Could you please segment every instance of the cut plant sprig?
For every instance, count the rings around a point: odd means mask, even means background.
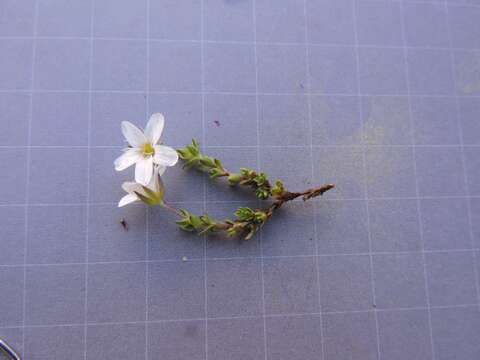
[[[196,231],[200,234],[221,231],[226,231],[228,236],[242,236],[248,240],[273,216],[274,212],[283,206],[286,202],[294,200],[300,197],[305,201],[322,195],[336,186],[329,184],[299,192],[291,192],[286,189],[282,181],[276,180],[273,186],[269,180],[267,174],[243,167],[238,173],[233,173],[227,170],[219,159],[202,154],[199,143],[193,139],[191,144],[177,151],[180,157],[184,162],[184,168],[195,168],[208,174],[213,179],[226,177],[230,186],[246,186],[252,188],[259,199],[264,200],[271,198],[275,200],[267,209],[253,209],[246,207],[239,208],[235,213],[236,220],[229,219],[221,221],[212,218],[207,214],[200,216],[191,213],[185,210],[180,210],[181,220],[176,222],[184,231]]]
[[[325,185],[315,189],[310,189],[301,193],[289,192],[281,180],[276,180],[274,185],[272,185],[266,173],[260,172],[260,173],[248,168],[241,168],[238,173],[232,173],[225,168],[220,160],[201,153],[200,145],[194,138],[191,144],[181,149],[176,150],[179,156],[184,162],[184,168],[195,168],[201,171],[208,173],[212,179],[226,177],[230,186],[246,186],[252,188],[259,199],[264,200],[271,198],[278,200],[292,199],[301,196],[306,200],[322,195],[326,191],[325,186],[330,186],[327,191],[334,187],[334,185]]]

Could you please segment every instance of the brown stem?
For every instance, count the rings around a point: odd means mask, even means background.
[[[228,230],[231,226],[231,225],[225,222],[217,222],[215,226],[215,229],[220,231],[221,230]]]
[[[323,195],[326,192],[334,188],[336,186],[333,184],[326,184],[316,188],[309,189],[302,192],[287,192],[284,194],[267,209],[266,213],[268,218],[272,217],[275,210],[279,209],[284,204],[289,201],[291,201],[297,198],[302,196],[304,202],[312,198]]]

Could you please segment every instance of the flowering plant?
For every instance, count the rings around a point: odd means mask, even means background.
[[[121,127],[124,136],[129,144],[120,157],[115,160],[114,164],[116,171],[121,171],[135,164],[135,182],[126,182],[121,186],[127,193],[119,202],[118,206],[121,207],[136,201],[141,201],[151,206],[158,205],[175,214],[180,219],[176,222],[182,230],[196,232],[201,235],[216,232],[224,231],[229,237],[240,236],[247,240],[252,238],[265,223],[272,218],[275,212],[288,202],[301,197],[305,201],[317,197],[334,188],[334,184],[328,184],[298,192],[289,192],[281,180],[276,180],[273,185],[266,173],[260,173],[248,168],[243,168],[237,173],[228,171],[219,159],[213,158],[202,153],[198,142],[194,139],[190,145],[177,150],[159,143],[165,121],[162,114],[157,113],[152,115],[143,131],[127,121],[122,122]],[[211,179],[226,178],[229,186],[244,186],[252,189],[256,197],[261,200],[271,200],[270,205],[263,209],[254,209],[247,207],[240,207],[234,213],[235,219],[218,220],[213,218],[206,213],[202,215],[196,215],[184,209],[176,209],[164,202],[165,190],[161,177],[168,167],[175,166],[180,158],[184,162],[184,169],[194,168],[208,174]]]

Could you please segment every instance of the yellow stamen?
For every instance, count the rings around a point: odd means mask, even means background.
[[[143,152],[144,156],[153,156],[155,152],[154,148],[153,147],[150,143],[146,143],[143,148]]]

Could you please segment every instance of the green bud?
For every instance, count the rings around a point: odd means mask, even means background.
[[[257,185],[257,186],[261,187],[267,184],[268,182],[268,181],[267,177],[265,173],[261,173],[256,176],[255,176],[254,180]]]
[[[235,185],[239,183],[242,179],[242,175],[233,173],[235,174],[230,174],[228,178],[228,182],[232,185]]]
[[[261,224],[265,223],[267,219],[267,214],[265,212],[261,211],[257,211],[256,213],[255,211],[255,222]]]
[[[269,191],[261,188],[258,188],[256,191],[256,195],[259,199],[264,200],[268,199],[270,195]]]
[[[251,177],[255,174],[253,170],[246,168],[241,168],[240,170],[240,174],[244,177],[250,178]]]
[[[239,207],[235,212],[236,217],[241,221],[249,221],[253,219],[255,214],[253,210],[251,208],[245,207]]]
[[[282,195],[285,191],[285,189],[283,183],[279,180],[277,180],[274,187],[271,192],[273,196],[277,197]]]

